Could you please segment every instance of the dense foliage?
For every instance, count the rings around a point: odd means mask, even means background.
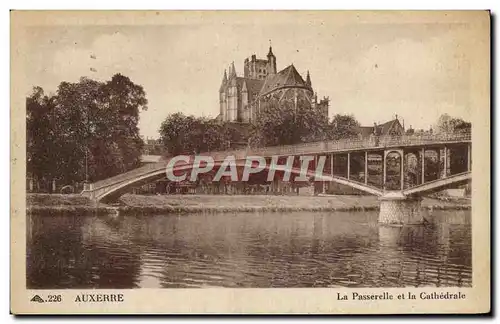
[[[337,114],[333,117],[330,128],[329,138],[335,140],[346,138],[350,138],[357,137],[359,133],[359,127],[360,125],[353,115],[343,115]]]
[[[188,116],[181,113],[175,113],[168,116],[161,125],[159,132],[160,132],[161,140],[168,155],[193,154],[203,152],[225,150],[230,148],[237,144],[245,143],[247,139],[245,130],[246,126],[241,124],[233,124],[226,122],[220,122],[216,120],[203,117]]]
[[[296,108],[294,103],[289,101],[278,102],[277,100],[272,100],[261,105],[261,109],[253,125],[251,141],[253,145],[260,146],[269,146],[295,144],[302,142],[309,142],[328,138],[328,118],[322,114],[319,110],[313,108],[304,100],[298,102]]]
[[[471,123],[464,120],[460,118],[452,117],[447,114],[442,114],[438,119],[436,128],[438,133],[465,133],[471,131]]]
[[[246,124],[226,122],[201,117],[189,116],[179,113],[171,114],[165,119],[160,128],[161,141],[169,155],[188,154],[211,151],[216,151],[249,145],[256,147],[295,144],[299,143],[352,137],[357,135],[359,124],[352,115],[335,115],[331,123],[320,110],[312,108],[308,103],[299,101],[296,110],[293,103],[285,102],[270,101],[263,106],[256,120],[250,124]]]
[[[326,117],[322,111],[313,107],[305,100],[299,100],[296,105],[292,102],[286,102],[268,101],[262,108],[253,126],[251,142],[255,145],[260,146],[265,146],[284,145],[352,137],[357,135],[359,124],[352,115],[335,115],[330,123],[327,115]]]
[[[27,114],[27,170],[37,181],[42,183],[56,179],[59,184],[72,184],[86,180],[94,181],[115,175],[139,166],[143,142],[139,135],[138,125],[139,111],[147,109],[147,99],[143,88],[121,74],[116,74],[107,83],[84,78],[75,83],[61,82],[54,96],[45,94],[42,88],[36,86],[26,102]]]

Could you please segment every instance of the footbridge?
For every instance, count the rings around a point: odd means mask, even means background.
[[[380,197],[382,214],[384,201],[390,201],[394,210],[394,201],[418,201],[420,197],[434,192],[463,185],[471,180],[471,154],[472,146],[470,134],[428,134],[424,135],[393,136],[375,137],[367,139],[346,139],[334,141],[326,141],[284,146],[253,148],[219,152],[206,152],[198,154],[212,157],[216,166],[220,166],[228,156],[234,156],[237,169],[242,169],[248,156],[263,156],[268,162],[273,156],[285,159],[292,156],[297,160],[299,156],[308,155],[314,156],[313,167],[306,172],[306,179],[320,184],[325,188],[330,184],[335,183],[353,188],[368,194]],[[88,184],[82,193],[96,201],[115,199],[132,188],[160,179],[165,179],[168,166],[175,173],[189,172],[193,169],[192,157],[190,162],[170,164],[171,158],[163,158],[157,162],[149,163],[141,167],[107,179]],[[290,173],[296,176],[301,175],[301,170],[295,164]],[[323,158],[324,166],[320,174],[314,169]],[[269,172],[269,163],[262,171]],[[389,219],[389,223],[394,221]]]

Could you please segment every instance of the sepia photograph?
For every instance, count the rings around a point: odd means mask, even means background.
[[[24,239],[13,242],[11,266],[26,299],[21,302],[37,312],[65,302],[72,308],[85,303],[116,306],[146,288],[163,293],[205,294],[206,289],[231,288],[234,295],[253,287],[286,294],[300,291],[328,293],[331,304],[354,303],[352,313],[371,313],[366,302],[397,303],[396,299],[411,299],[393,308],[410,313],[412,299],[430,310],[441,302],[469,304],[472,310],[489,310],[489,11],[437,12],[234,11],[60,12],[11,11],[12,73],[12,146],[16,161],[11,160],[13,197],[12,227]],[[476,293],[485,295],[482,305],[473,304]],[[229,312],[245,311],[236,307]]]

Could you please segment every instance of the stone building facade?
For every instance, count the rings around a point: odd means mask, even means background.
[[[244,60],[244,69],[243,76],[238,76],[233,62],[229,68],[229,73],[224,71],[222,83],[219,89],[219,95],[220,111],[218,119],[224,121],[250,123],[255,119],[262,108],[264,103],[275,98],[278,102],[289,101],[296,105],[299,100],[307,100],[313,109],[320,109],[328,117],[328,113],[329,99],[325,97],[318,102],[317,96],[312,87],[311,78],[308,71],[305,81],[298,72],[293,64],[288,66],[280,71],[277,71],[277,63],[276,58],[270,46],[266,59],[258,59],[255,54]]]

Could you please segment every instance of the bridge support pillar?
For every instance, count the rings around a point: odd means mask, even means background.
[[[444,145],[443,152],[443,169],[441,174],[441,178],[445,178],[448,176],[449,166],[449,160],[450,162],[449,155],[449,149],[445,146]]]
[[[95,200],[96,198],[96,194],[94,188],[94,184],[86,181],[84,184],[83,190],[81,193],[81,195],[85,196],[91,199],[91,200]]]
[[[367,184],[368,184],[368,151],[365,151],[364,162],[364,183]]]
[[[406,197],[401,193],[391,193],[383,196],[378,200],[380,200],[379,223],[390,225],[411,225],[422,224],[423,220],[423,217],[421,209],[421,198],[412,198]]]
[[[347,178],[349,181],[350,177],[350,164],[351,158],[350,160],[351,154],[349,153],[347,153]]]
[[[83,185],[83,190],[86,191],[92,191],[94,188],[93,183],[91,183],[87,181],[85,181]]]
[[[422,148],[420,154],[421,173],[421,183],[419,184],[424,184],[425,182],[425,148]]]
[[[468,144],[467,147],[467,171],[471,171],[471,144]]]

